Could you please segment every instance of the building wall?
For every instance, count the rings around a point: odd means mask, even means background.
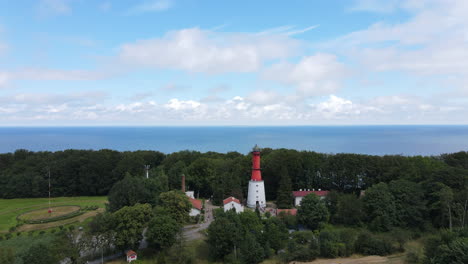
[[[191,208],[190,212],[189,213],[190,216],[195,216],[200,214],[201,213],[200,210],[199,210],[195,208]]]
[[[256,208],[256,202],[258,201],[259,205],[261,208],[265,208],[266,206],[265,191],[264,185],[264,181],[256,181],[250,180],[249,183],[248,193],[247,206],[250,208]]]
[[[302,200],[304,197],[302,196],[300,197],[295,197],[295,206],[300,206],[300,204]],[[319,198],[320,200],[325,199],[325,196],[319,196]]]
[[[224,210],[225,212],[232,209],[233,207],[237,213],[243,212],[244,210],[243,206],[242,205],[232,201],[224,205]]]
[[[303,197],[295,197],[295,206],[300,206],[300,204],[302,200]]]
[[[188,197],[193,198],[194,198],[194,191],[187,191],[185,192]]]

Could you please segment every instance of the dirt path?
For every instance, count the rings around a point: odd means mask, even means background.
[[[104,212],[104,208],[98,208],[100,209],[94,211],[90,211],[78,216],[60,221],[53,222],[41,224],[25,224],[18,228],[18,231],[24,232],[22,231],[41,230],[56,227],[77,222],[82,222],[88,218],[96,215],[101,212]]]
[[[360,257],[358,256],[346,258],[326,259],[318,259],[314,261],[310,262],[290,262],[290,264],[347,264],[400,264],[404,263],[402,255],[394,255],[385,257],[379,256],[372,256]]]

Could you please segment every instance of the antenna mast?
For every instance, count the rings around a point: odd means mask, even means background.
[[[50,201],[51,195],[51,190],[50,175],[50,167],[47,167],[48,173],[48,192],[49,198],[48,202],[49,206],[48,212],[49,214],[52,213],[51,206],[51,199]]]

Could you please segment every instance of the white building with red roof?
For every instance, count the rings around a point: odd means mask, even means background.
[[[126,252],[127,262],[133,262],[131,261],[137,260],[137,253],[132,250],[130,250]]]
[[[240,201],[234,197],[230,197],[223,200],[224,209],[225,213],[226,211],[234,209],[236,212],[237,213],[243,212],[244,210],[244,208]]]
[[[189,213],[190,216],[196,216],[200,214],[202,209],[202,201],[197,199],[195,199],[191,197],[189,197],[189,199],[192,205],[191,211]]]
[[[300,206],[300,204],[303,198],[307,195],[312,193],[318,196],[319,196],[320,199],[323,199],[328,195],[329,191],[323,191],[320,189],[316,190],[318,191],[307,189],[308,190],[304,189],[305,190],[300,189],[299,191],[293,191],[294,203],[295,206]]]

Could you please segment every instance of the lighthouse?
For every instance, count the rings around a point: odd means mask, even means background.
[[[260,157],[260,149],[256,144],[252,152],[252,170],[251,179],[249,182],[248,192],[247,205],[250,208],[265,208],[266,206],[265,192],[264,183],[261,176]]]

